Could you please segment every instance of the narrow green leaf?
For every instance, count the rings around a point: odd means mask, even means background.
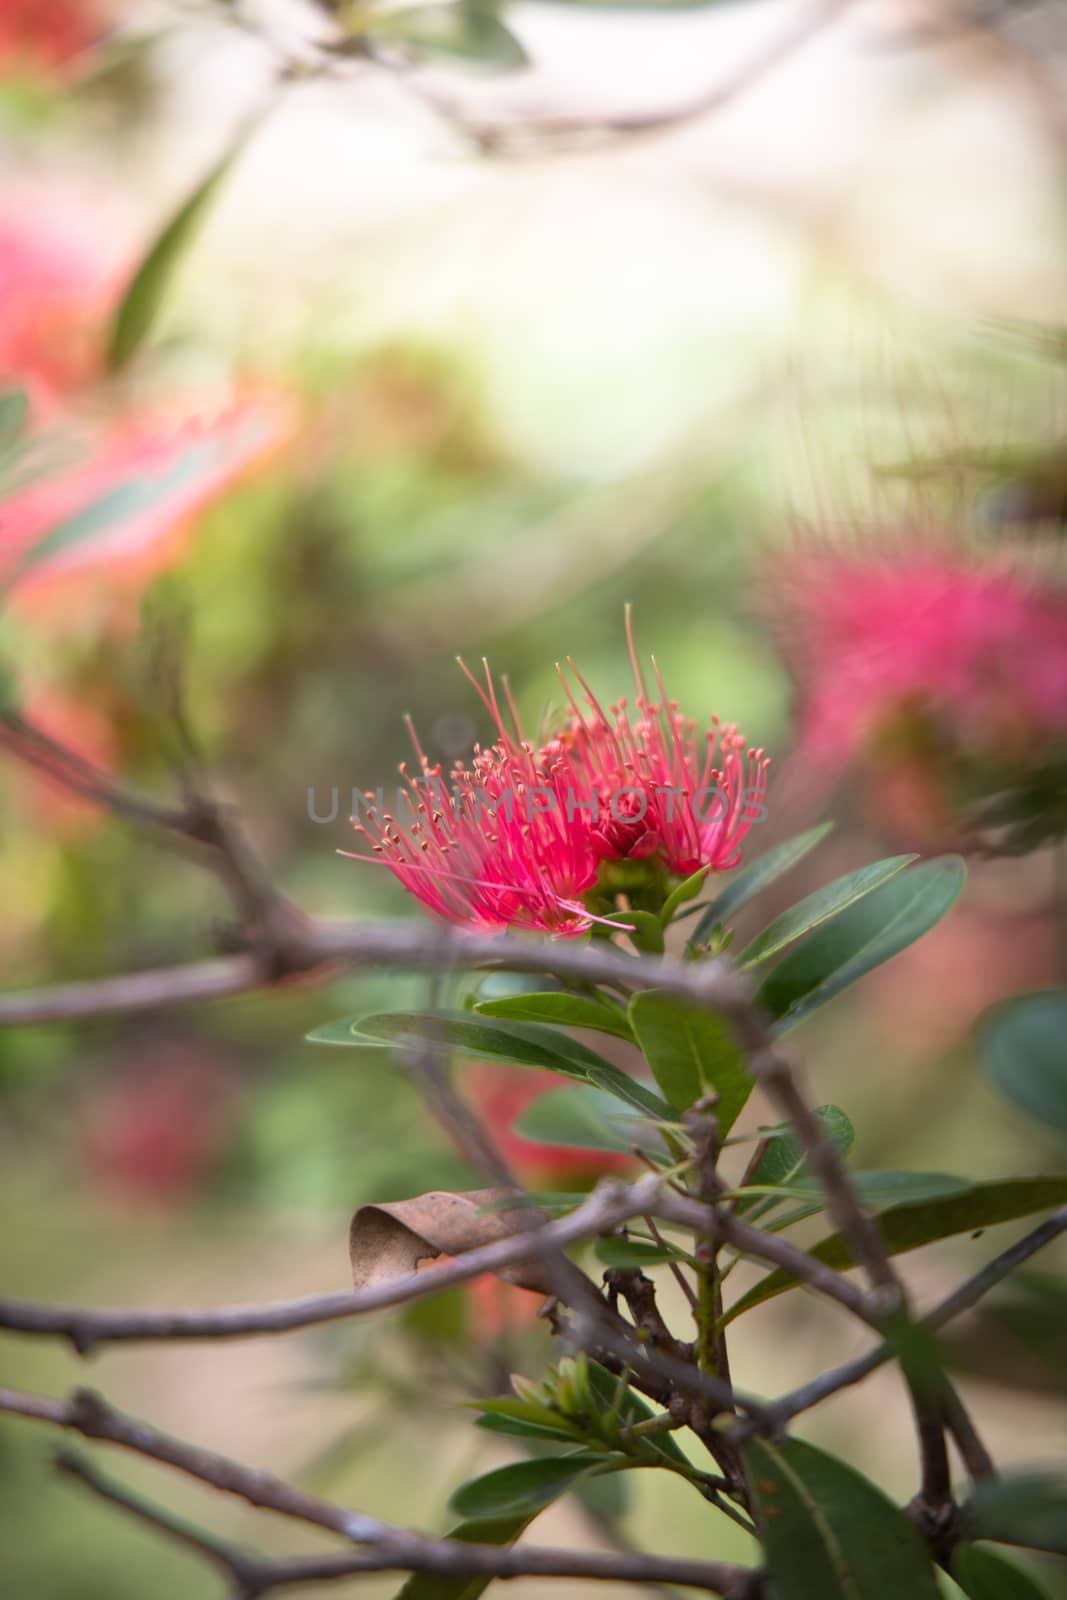
[[[617,1416],[620,1426],[630,1427],[647,1420],[654,1414],[652,1407],[629,1387],[620,1390],[619,1379],[591,1359],[587,1365],[589,1389],[600,1417]],[[646,1443],[657,1452],[683,1462],[687,1459],[671,1433],[658,1433],[646,1437]]]
[[[488,1018],[475,1013],[444,1011],[388,1013],[326,1024],[307,1036],[313,1042],[361,1047],[403,1044],[404,1038],[424,1039],[466,1055],[522,1067],[549,1071],[593,1085],[611,1094],[644,1115],[670,1120],[671,1110],[659,1097],[579,1042],[553,1027]]]
[[[916,1172],[905,1170],[861,1170],[848,1173],[852,1186],[865,1205],[873,1209],[886,1208],[903,1204],[913,1205],[928,1200],[967,1193],[973,1189],[973,1181],[947,1174]],[[820,1181],[813,1176],[799,1175],[779,1185],[764,1186],[763,1190],[756,1184],[749,1185],[739,1193],[771,1192],[785,1200],[814,1196],[819,1210],[824,1209],[823,1192]]]
[[[386,12],[373,17],[367,29],[368,36],[383,42],[401,44],[419,54],[482,67],[511,70],[528,65],[528,57],[519,40],[491,11],[468,4],[429,3]]]
[[[225,153],[209,170],[180,205],[155,238],[129,284],[117,309],[111,328],[107,358],[110,371],[117,372],[127,364],[149,333],[158,316],[174,273],[217,193],[262,121],[263,113],[259,112],[246,123]]]
[[[716,924],[726,922],[738,910],[780,877],[784,875],[818,845],[832,829],[833,822],[826,822],[814,828],[780,843],[739,871],[724,890],[709,906],[690,937],[690,944],[701,944],[709,937]]]
[[[912,944],[945,916],[961,893],[966,873],[962,858],[949,856],[906,869],[854,904],[785,957],[764,981],[759,994],[759,1001],[777,1022],[777,1033],[783,1033],[841,991]]]
[[[649,912],[630,909],[617,914],[618,923],[625,925],[631,930],[629,936],[631,941],[638,950],[647,954],[662,954],[665,949],[664,930],[659,918]]]
[[[609,1237],[596,1240],[595,1249],[596,1258],[605,1266],[612,1268],[639,1268],[662,1264],[673,1259],[684,1258],[684,1252],[676,1251],[669,1246],[662,1246],[644,1241],[617,1237]]]
[[[962,1513],[962,1523],[966,1538],[983,1539],[1067,1556],[1067,1469],[1048,1472],[1034,1471],[988,1481],[977,1486]]]
[[[978,1023],[977,1050],[990,1080],[1013,1103],[1051,1129],[1067,1136],[1067,987],[1016,996],[990,1009]]]
[[[978,1544],[967,1543],[958,1545],[952,1555],[952,1576],[970,1600],[1048,1600],[1045,1592],[1030,1575],[995,1551]]]
[[[529,1104],[513,1125],[515,1133],[533,1142],[568,1148],[623,1153],[648,1142],[649,1135],[647,1121],[621,1110],[616,1098],[587,1084],[577,1084],[547,1092]]]
[[[668,896],[660,913],[660,923],[665,928],[670,925],[677,910],[683,905],[695,898],[703,887],[707,879],[709,871],[709,867],[702,867],[678,884]]]
[[[634,1033],[656,1081],[674,1112],[683,1112],[701,1097],[715,1092],[719,1096],[716,1114],[721,1137],[726,1135],[744,1106],[752,1089],[752,1080],[727,1024],[718,1016],[682,1004],[661,990],[645,990],[634,996],[630,1006],[630,1018]]]
[[[1048,1175],[1031,1178],[975,1183],[938,1199],[894,1206],[880,1214],[879,1226],[890,1254],[903,1253],[935,1241],[1017,1219],[1067,1203],[1067,1175]],[[779,1269],[766,1276],[729,1309],[724,1320],[729,1321],[757,1305],[797,1285],[791,1275]],[[848,1247],[840,1234],[832,1234],[813,1247],[809,1253],[818,1260],[842,1270],[854,1264]]]
[[[755,1512],[777,1600],[904,1600],[938,1600],[939,1591],[930,1556],[916,1528],[879,1488],[839,1460],[805,1442],[791,1438],[776,1447],[754,1439],[742,1448],[753,1495]]]
[[[773,957],[790,944],[832,919],[895,875],[917,858],[915,854],[904,854],[869,865],[845,875],[803,899],[770,923],[736,958],[742,968],[754,966]]]
[[[531,1517],[572,1488],[580,1477],[603,1466],[603,1457],[584,1452],[515,1463],[492,1471],[460,1486],[451,1497],[450,1504],[458,1514],[468,1520],[491,1522],[515,1516]]]
[[[429,1574],[414,1574],[404,1583],[394,1600],[477,1600],[494,1581],[489,1577],[448,1577]],[[493,1521],[464,1521],[448,1530],[447,1537],[463,1542],[504,1546],[514,1543],[534,1519],[536,1512]]]
[[[790,1127],[784,1127],[772,1136],[750,1179],[751,1186],[756,1187],[763,1185],[782,1186],[803,1175],[805,1170],[806,1160],[804,1149]],[[855,1130],[850,1120],[841,1108],[833,1105],[826,1105],[815,1109],[814,1114],[822,1125],[825,1133],[839,1155],[845,1156],[854,1142]]]
[[[626,1014],[620,1007],[562,992],[529,993],[476,1002],[474,1009],[478,1014],[510,1020],[576,1027],[603,1032],[632,1042],[633,1034]]]

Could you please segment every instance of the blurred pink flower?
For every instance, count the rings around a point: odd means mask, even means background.
[[[0,385],[18,385],[27,391],[39,414],[99,377],[105,324],[120,292],[125,263],[119,220],[101,196],[90,201],[74,189],[38,184],[6,184],[0,204]],[[0,27],[2,31],[4,1],[0,0]]]
[[[86,195],[44,185],[26,185],[8,190],[0,203],[0,386],[22,387],[30,398],[30,431],[25,441],[29,474],[16,458],[13,478],[0,494],[0,581],[14,585],[15,599],[63,590],[86,613],[83,580],[91,569],[109,621],[154,576],[183,552],[194,517],[293,437],[296,425],[295,402],[278,391],[232,389],[221,397],[177,396],[134,409],[119,391],[104,386],[105,332],[130,271],[129,253],[107,195]]]
[[[104,30],[105,20],[101,6],[92,0],[0,0],[0,74],[29,70],[52,74],[63,71],[80,54],[96,42]]]
[[[797,766],[814,782],[833,782],[855,763],[877,782],[879,811],[908,817],[921,834],[949,833],[961,798],[1009,790],[1042,766],[1067,737],[1067,592],[1050,576],[1024,570],[1009,553],[984,554],[944,537],[898,539],[892,546],[874,535],[868,548],[808,547],[777,562],[771,585],[771,608],[796,685],[798,700]]]

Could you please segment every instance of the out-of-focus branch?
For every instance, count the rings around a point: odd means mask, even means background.
[[[562,113],[486,120],[475,115],[459,98],[422,82],[412,72],[411,63],[366,41],[364,52],[381,67],[398,75],[409,90],[421,101],[486,155],[511,156],[554,150],[576,142],[583,146],[589,141],[633,140],[636,136],[653,134],[716,114],[727,109],[839,19],[855,0],[814,0],[811,5],[796,7],[787,24],[728,77],[701,93],[677,105],[630,112]]]
[[[364,1548],[355,1552],[274,1562],[247,1555],[140,1500],[94,1468],[68,1455],[61,1458],[63,1470],[87,1484],[97,1494],[187,1545],[231,1575],[243,1600],[277,1589],[382,1571],[424,1572],[450,1576],[518,1577],[527,1575],[616,1581],[676,1583],[722,1595],[727,1600],[754,1600],[761,1590],[760,1574],[729,1564],[625,1554],[571,1552],[534,1548],[514,1549],[428,1537],[308,1495],[272,1475],[176,1439],[112,1409],[94,1395],[81,1390],[67,1403],[0,1389],[0,1411],[77,1432],[186,1473],[212,1489],[243,1498],[250,1504],[330,1531]]]

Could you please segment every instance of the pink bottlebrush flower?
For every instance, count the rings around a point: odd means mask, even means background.
[[[800,743],[807,759],[838,773],[848,761],[917,720],[959,755],[1002,765],[1032,762],[1038,747],[1067,733],[1067,592],[1040,584],[999,555],[983,560],[943,543],[914,542],[893,548],[809,550],[777,567],[774,602],[799,693]]]
[[[421,776],[406,779],[405,817],[399,821],[370,795],[354,826],[369,839],[376,858],[391,869],[409,891],[442,920],[484,928],[527,927],[559,937],[584,934],[595,921],[625,928],[625,911],[618,922],[594,914],[584,899],[597,889],[606,862],[647,861],[661,875],[687,876],[699,869],[724,870],[737,864],[744,835],[761,814],[768,762],[762,751],[748,750],[736,729],[711,727],[698,756],[694,725],[683,720],[674,702],[658,707],[647,700],[636,661],[639,717],[632,722],[621,704],[609,721],[588,689],[589,714],[582,713],[568,690],[573,715],[564,731],[540,750],[525,739],[509,692],[507,702],[515,733],[506,726],[487,667],[485,690],[467,673],[495,722],[498,739],[488,750],[477,748],[470,768],[458,762],[449,775],[429,763],[412,730]]]
[[[512,737],[504,727],[487,669],[488,694],[478,690],[493,708],[501,738],[488,750],[477,747],[469,769],[458,761],[446,777],[441,765],[431,765],[411,731],[420,766],[419,778],[408,777],[406,763],[400,767],[407,786],[406,816],[399,824],[395,816],[369,803],[365,824],[354,817],[355,828],[367,837],[377,858],[390,867],[402,884],[436,916],[445,921],[493,930],[522,926],[562,938],[584,933],[594,920],[580,898],[595,886],[598,864],[587,833],[568,804],[568,775],[562,762],[544,763],[531,745]]]
[[[627,629],[636,694],[632,710],[624,698],[605,711],[571,662],[570,666],[586,697],[583,710],[561,672],[572,715],[570,723],[553,746],[572,777],[578,780],[584,801],[591,806],[591,844],[603,861],[657,860],[672,874],[686,878],[701,868],[723,872],[739,864],[743,842],[753,823],[762,817],[769,761],[762,749],[751,749],[734,725],[722,727],[715,716],[701,738],[694,719],[684,717],[676,700],[669,700],[654,659],[659,701],[650,700],[634,646],[628,614]]]

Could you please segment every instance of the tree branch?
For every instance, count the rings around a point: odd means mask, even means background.
[[[729,1600],[754,1600],[761,1590],[761,1575],[734,1565],[631,1554],[570,1552],[544,1548],[519,1549],[433,1538],[374,1519],[308,1495],[277,1478],[173,1438],[115,1411],[94,1395],[81,1390],[67,1403],[0,1389],[0,1411],[72,1430],[182,1471],[214,1489],[243,1498],[255,1506],[337,1533],[351,1542],[370,1547],[360,1551],[277,1562],[260,1561],[146,1503],[94,1468],[69,1455],[62,1458],[63,1470],[87,1483],[97,1494],[176,1538],[235,1577],[243,1600],[277,1589],[383,1571],[427,1572],[444,1576],[536,1576],[613,1581],[676,1583],[718,1594]]]

